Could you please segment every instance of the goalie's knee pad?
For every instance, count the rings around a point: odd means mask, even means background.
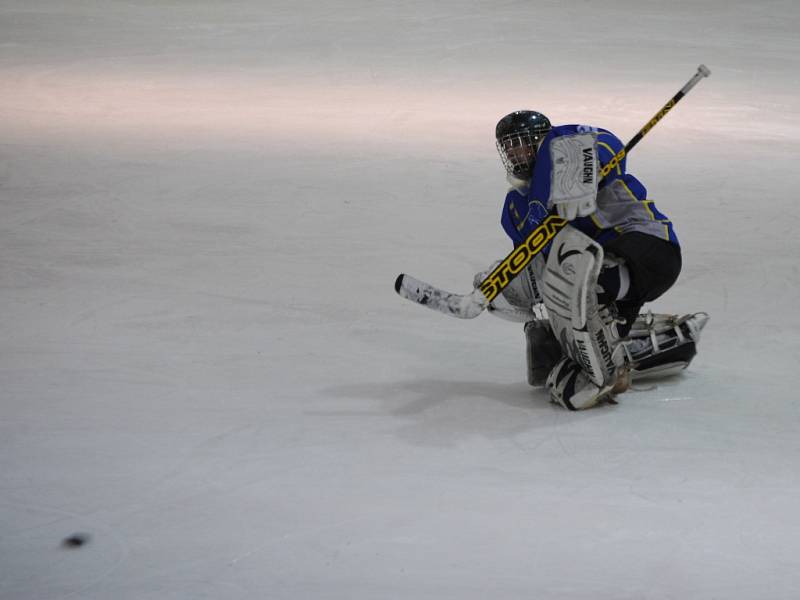
[[[567,356],[557,363],[548,376],[546,383],[550,393],[551,401],[573,411],[591,408],[606,399],[610,398],[615,382],[601,386],[597,385],[577,363]]]
[[[696,347],[702,331],[709,319],[708,314],[700,312],[681,316],[649,313],[639,316],[630,331],[627,339],[623,344],[626,356],[626,360],[632,369],[632,374],[635,379],[657,376],[668,376],[681,371],[689,366],[697,351]]]

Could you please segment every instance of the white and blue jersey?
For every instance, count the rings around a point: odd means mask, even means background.
[[[646,189],[641,182],[625,170],[627,160],[623,160],[599,183],[596,201],[597,209],[591,216],[575,218],[570,224],[603,245],[628,232],[641,232],[679,245],[670,220],[657,209],[653,201],[648,199]],[[607,130],[579,125],[555,126],[544,139],[538,151],[532,178],[526,190],[511,189],[506,197],[500,222],[515,246],[521,244],[552,210],[549,204],[552,165],[549,144],[556,137],[590,131],[597,132],[597,154],[601,169],[625,146],[618,138]]]

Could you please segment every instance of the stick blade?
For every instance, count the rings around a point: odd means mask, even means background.
[[[431,309],[457,318],[470,319],[477,317],[488,306],[488,302],[482,292],[477,289],[470,293],[465,295],[454,294],[438,288],[406,274],[400,274],[395,281],[395,290],[401,297]]]

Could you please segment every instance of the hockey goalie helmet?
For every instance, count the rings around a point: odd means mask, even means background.
[[[553,126],[546,116],[536,111],[523,110],[511,113],[505,116],[497,123],[495,135],[497,147],[504,166],[509,175],[521,179],[530,179],[533,171],[537,150],[541,142]]]

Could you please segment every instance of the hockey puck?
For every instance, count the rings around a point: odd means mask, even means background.
[[[76,548],[81,547],[88,543],[90,539],[89,534],[83,533],[75,533],[67,537],[62,540],[62,547],[67,548]]]

